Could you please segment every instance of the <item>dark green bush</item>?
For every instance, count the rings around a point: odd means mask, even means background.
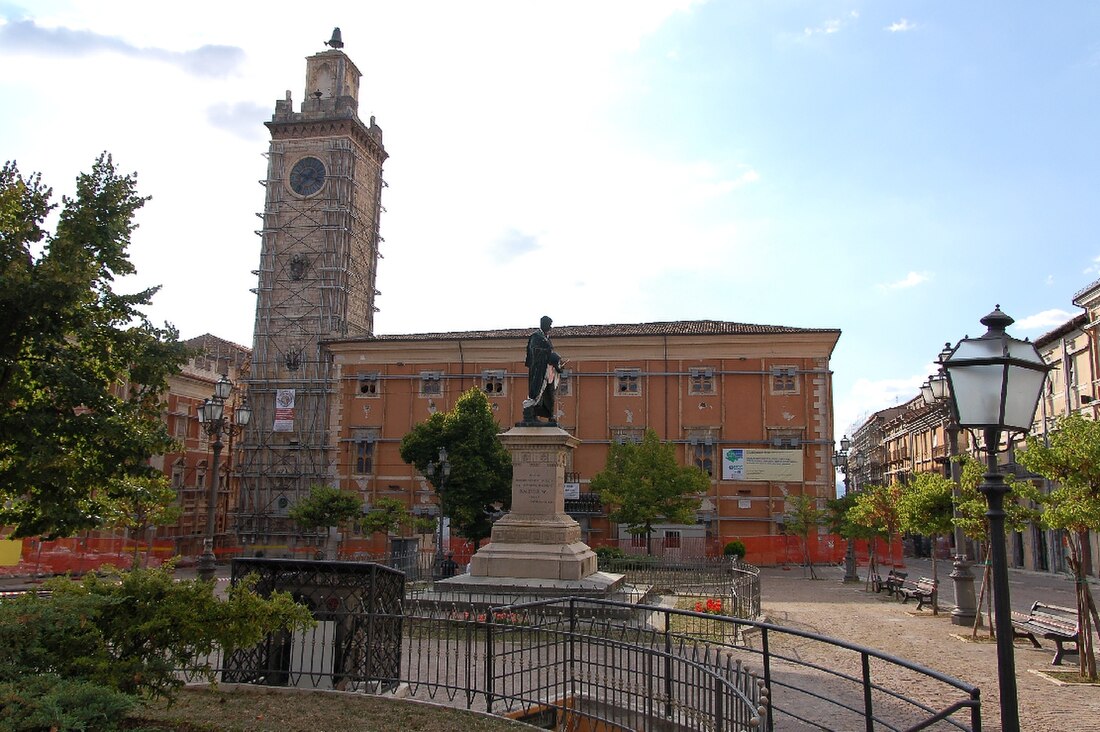
[[[746,555],[746,548],[743,542],[734,539],[726,544],[723,549],[723,555],[728,557],[731,556],[736,556],[742,559],[744,559]]]
[[[594,550],[598,558],[601,563],[607,560],[620,558],[625,556],[625,552],[621,548],[613,546],[600,546]]]
[[[47,583],[51,596],[26,595],[0,602],[0,681],[4,690],[0,719],[26,719],[26,726],[9,729],[47,729],[110,729],[106,722],[91,724],[79,720],[117,719],[120,699],[169,696],[182,684],[174,670],[218,647],[228,650],[254,645],[275,630],[307,627],[313,623],[309,611],[281,592],[266,599],[255,594],[247,582],[232,587],[225,599],[215,596],[212,582],[176,581],[170,568],[136,570],[105,577],[89,575],[77,583],[64,577]],[[49,694],[24,693],[29,689],[49,690]],[[57,725],[49,719],[70,719],[75,721]]]
[[[14,681],[0,682],[0,732],[44,732],[68,730],[93,730],[100,731],[115,730],[122,719],[138,702],[134,697],[95,683],[63,679],[53,674],[37,674]]]

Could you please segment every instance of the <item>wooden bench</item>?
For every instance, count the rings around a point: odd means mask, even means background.
[[[894,569],[890,569],[884,581],[880,575],[876,573],[872,575],[872,590],[877,593],[884,590],[891,596],[895,596],[902,585],[908,576],[907,572],[901,572]]]
[[[1042,647],[1036,636],[1054,641],[1057,649],[1051,665],[1059,665],[1066,650],[1062,644],[1069,642],[1074,643],[1074,648],[1067,651],[1073,653],[1079,652],[1079,638],[1080,632],[1077,609],[1051,605],[1036,601],[1028,614],[1012,613],[1012,621],[1014,637],[1028,638],[1036,649]]]
[[[925,604],[931,604],[936,590],[937,582],[930,578],[926,577],[922,577],[915,581],[905,581],[898,589],[898,593],[903,603],[907,603],[909,599],[914,598],[918,600],[917,611],[921,610]]]

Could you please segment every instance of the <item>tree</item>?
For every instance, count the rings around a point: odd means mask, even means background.
[[[1100,530],[1100,424],[1074,413],[1058,419],[1046,445],[1042,439],[1034,437],[1028,438],[1026,448],[1017,452],[1017,459],[1025,468],[1056,482],[1056,487],[1046,496],[1042,497],[1043,509],[1041,520],[1048,528],[1061,529],[1065,532],[1065,542],[1069,552],[1067,559],[1075,578],[1077,608],[1080,632],[1079,670],[1082,676],[1095,681],[1098,677],[1092,627],[1100,627],[1100,618],[1086,578],[1085,543],[1088,530]]]
[[[893,561],[893,538],[900,529],[900,519],[898,507],[902,486],[897,483],[886,485],[869,485],[862,487],[855,499],[855,504],[847,514],[852,522],[873,532],[875,536],[884,538],[887,544],[887,549]],[[873,572],[876,562],[874,541],[872,540],[869,579]]]
[[[172,524],[179,518],[181,511],[176,499],[176,493],[161,475],[156,478],[138,477],[127,480],[124,485],[105,505],[104,525],[116,528],[122,528],[128,531],[134,539],[134,547],[131,569],[139,568],[140,540],[150,528]]]
[[[148,463],[150,457],[169,452],[174,444],[160,415],[168,376],[177,373],[188,355],[172,326],[154,327],[141,312],[158,288],[123,295],[114,291],[114,278],[135,273],[127,253],[136,213],[148,199],[136,194],[136,175],[119,175],[106,153],[96,160],[91,172],[78,176],[75,197],[63,197],[55,234],[47,233],[43,223],[55,206],[49,202],[53,192],[35,174],[24,179],[13,162],[0,167],[0,405],[0,524],[14,527],[13,536],[65,536],[102,526],[107,504],[125,494],[136,480],[163,481],[164,477]]]
[[[950,534],[954,526],[953,515],[953,482],[938,473],[924,472],[917,473],[901,493],[899,507],[901,530],[919,535],[931,537],[933,546],[931,562],[934,587],[932,599],[932,610],[934,615],[938,613],[938,571],[935,547],[939,537]]]
[[[972,635],[976,636],[981,624],[981,608],[984,599],[990,634],[993,632],[991,596],[986,590],[991,584],[991,564],[989,560],[989,544],[990,530],[986,512],[989,506],[986,497],[979,490],[986,467],[981,461],[964,454],[956,458],[961,464],[958,501],[955,522],[969,538],[976,542],[985,544],[985,550],[983,578],[977,601],[979,611],[976,615]],[[1028,504],[1038,502],[1041,498],[1038,491],[1028,482],[1015,480],[1012,475],[1005,475],[1006,482],[1011,490],[1004,502],[1006,533],[1022,531],[1039,518],[1039,513]]]
[[[788,532],[798,537],[803,553],[804,566],[808,567],[810,578],[817,579],[813,564],[809,546],[809,538],[812,532],[826,521],[827,516],[825,511],[818,509],[816,500],[812,495],[800,494],[789,499],[791,508],[786,514],[785,526]]]
[[[357,494],[340,490],[329,486],[319,484],[311,486],[310,495],[296,503],[288,512],[287,516],[305,530],[313,530],[319,528],[338,528],[350,521],[356,520],[363,516],[362,500]],[[335,547],[326,548],[326,554],[333,558],[339,554],[339,538]]]
[[[364,531],[368,533],[392,533],[404,526],[411,526],[422,533],[434,529],[435,521],[413,515],[402,501],[394,498],[382,497],[376,503],[372,509],[363,518],[361,524]]]
[[[442,514],[450,518],[455,532],[478,545],[491,534],[492,505],[497,504],[507,509],[511,504],[511,485],[512,471],[510,455],[498,438],[501,429],[494,417],[488,399],[480,389],[473,388],[461,395],[451,412],[435,412],[426,421],[419,423],[401,440],[400,453],[402,459],[416,468],[432,485],[440,499]],[[440,466],[440,448],[445,448],[450,470],[446,475]]]
[[[605,469],[593,477],[590,488],[599,495],[602,502],[615,507],[609,514],[609,520],[626,525],[628,533],[646,536],[647,554],[652,554],[651,538],[654,523],[660,520],[670,523],[693,524],[699,503],[698,495],[706,492],[710,483],[709,476],[700,468],[693,466],[682,466],[677,462],[674,445],[661,442],[654,431],[648,429],[640,443],[629,442],[611,445]]]

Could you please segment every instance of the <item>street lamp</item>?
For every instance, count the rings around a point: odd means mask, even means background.
[[[232,420],[225,416],[225,403],[233,388],[232,382],[223,374],[215,384],[213,396],[203,402],[198,411],[198,417],[201,429],[213,440],[212,448],[213,454],[212,468],[208,477],[208,495],[205,537],[203,543],[203,552],[198,561],[197,568],[198,577],[206,582],[215,578],[215,556],[213,551],[215,530],[215,516],[219,478],[219,466],[220,454],[223,447],[221,437],[223,433],[230,436],[237,434],[250,422],[252,411],[244,400],[234,411]]]
[[[1020,730],[1006,551],[1004,497],[1010,490],[998,470],[997,453],[1002,432],[1026,432],[1030,430],[1048,367],[1033,344],[1009,337],[1004,330],[1015,321],[998,307],[980,321],[988,330],[981,338],[963,338],[942,364],[948,378],[952,405],[959,427],[983,430],[983,440],[988,456],[987,469],[979,490],[987,497],[988,509],[985,515],[989,521],[998,667],[998,680],[1002,730],[1016,732]]]
[[[444,517],[442,509],[443,493],[446,481],[450,474],[451,468],[446,448],[441,446],[438,453],[438,461],[430,461],[427,468],[435,474],[439,497],[439,514],[437,522],[436,541],[435,576],[441,576],[444,557],[444,542],[443,527]]]
[[[851,491],[851,487],[848,483],[849,451],[851,442],[846,434],[840,442],[839,448],[834,454],[832,460],[834,467],[839,468],[844,476],[846,496]],[[846,541],[845,564],[845,574],[842,581],[846,583],[855,583],[860,581],[858,574],[856,563],[854,539],[850,535]]]
[[[952,482],[952,513],[954,521],[953,533],[955,548],[951,577],[954,589],[955,605],[951,613],[952,624],[963,626],[972,626],[977,615],[973,576],[967,548],[967,539],[960,525],[958,509],[961,498],[961,467],[958,461],[958,437],[960,429],[951,396],[950,385],[943,366],[953,351],[951,344],[947,342],[937,358],[939,368],[936,374],[930,377],[921,388],[922,396],[928,406],[941,406],[946,414],[944,429],[947,439],[947,455],[945,461],[945,477]]]

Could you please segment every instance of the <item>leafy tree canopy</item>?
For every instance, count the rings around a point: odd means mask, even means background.
[[[915,474],[910,482],[901,493],[898,507],[901,530],[917,534],[936,537],[950,534],[953,529],[953,482],[938,473],[923,472]]]
[[[605,469],[592,478],[591,487],[600,497],[603,502],[614,507],[608,518],[625,526],[630,534],[650,536],[654,523],[661,521],[670,523],[691,524],[695,522],[695,514],[700,502],[698,495],[706,492],[710,483],[708,475],[698,467],[679,465],[673,445],[661,442],[654,431],[648,429],[640,443],[613,444],[610,448]]]
[[[356,494],[323,485],[313,485],[310,495],[297,502],[288,512],[288,517],[304,529],[310,530],[322,527],[338,526],[347,521],[356,519],[362,516],[362,499]]]
[[[433,486],[440,497],[442,513],[450,518],[455,532],[476,543],[490,536],[492,524],[490,507],[498,502],[505,508],[510,508],[512,471],[510,455],[498,438],[501,429],[494,417],[487,397],[479,389],[473,388],[463,394],[450,412],[435,412],[425,421],[418,424],[401,440],[400,455],[404,461],[414,466]],[[440,466],[440,447],[445,449],[450,471],[446,476]]]
[[[55,205],[50,203],[52,192],[37,175],[22,176],[13,162],[0,167],[0,405],[0,525],[14,526],[13,536],[63,536],[104,525],[106,505],[146,481],[164,480],[147,459],[170,451],[174,444],[161,417],[161,394],[188,355],[172,326],[154,327],[141,312],[158,288],[123,295],[114,290],[115,278],[136,272],[127,255],[136,213],[148,199],[136,194],[136,175],[120,175],[106,153],[94,162],[91,172],[78,176],[75,197],[63,197],[55,233],[48,233],[43,224]]]
[[[368,533],[385,533],[394,532],[404,526],[410,526],[423,533],[434,529],[435,521],[430,518],[419,517],[410,512],[405,503],[395,498],[383,497],[378,499],[372,509],[363,518],[361,524],[364,531]]]

